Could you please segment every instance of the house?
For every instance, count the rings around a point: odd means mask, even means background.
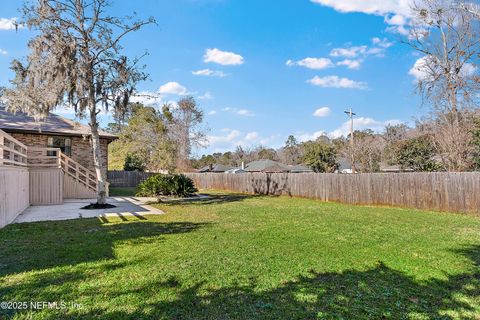
[[[95,171],[94,167],[92,146],[90,136],[90,128],[86,125],[81,124],[72,120],[50,113],[44,120],[37,121],[32,117],[20,112],[14,114],[6,111],[4,107],[0,107],[0,129],[9,134],[22,143],[29,147],[36,148],[59,148],[63,154],[77,162],[82,166],[93,172]],[[103,162],[102,164],[106,172],[108,168],[108,144],[115,140],[116,136],[100,129],[100,137],[101,151]],[[46,154],[53,157],[54,151],[51,150]]]
[[[262,159],[262,160],[253,161],[247,164],[246,163],[245,170],[247,172],[256,172],[277,173],[289,172],[292,170],[289,166],[279,162],[271,160],[266,159]]]
[[[409,172],[413,172],[414,170],[410,168],[403,168],[399,165],[389,165],[385,163],[381,163],[380,166],[380,171],[383,172],[390,173]]]
[[[351,174],[353,172],[352,169],[351,162],[349,159],[345,158],[340,158],[338,161],[338,167],[336,171],[335,169],[335,173]]]
[[[312,169],[304,165],[300,165],[302,164],[298,165],[289,166],[290,168],[290,172],[293,173],[308,173],[315,172]]]
[[[246,171],[240,167],[241,168],[233,168],[229,170],[225,171],[225,173],[238,174],[245,173]]]
[[[45,205],[62,204],[65,199],[95,199],[99,188],[99,183],[94,169],[93,156],[89,127],[53,114],[39,122],[23,113],[14,114],[7,112],[4,108],[0,108],[0,228],[11,222],[24,210],[30,205]],[[107,150],[109,143],[117,138],[113,135],[100,130],[101,151],[103,156],[103,169],[107,170],[108,156]],[[105,189],[108,197],[108,182]]]

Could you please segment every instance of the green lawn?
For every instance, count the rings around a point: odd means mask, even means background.
[[[158,205],[167,215],[131,218],[127,221],[112,218],[107,221],[95,219],[10,225],[0,231],[0,301],[58,301],[78,303],[81,307],[56,310],[26,311],[0,310],[0,318],[31,319],[342,319],[480,319],[480,219],[461,215],[389,208],[360,207],[283,197],[258,197],[216,193],[211,200],[194,203]]]
[[[112,196],[134,196],[136,192],[136,188],[128,187],[110,187],[109,191],[109,195]]]

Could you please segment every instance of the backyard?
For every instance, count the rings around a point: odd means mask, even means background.
[[[27,319],[88,319],[98,317],[105,319],[406,319],[478,319],[480,312],[480,219],[472,216],[405,209],[353,206],[297,198],[254,196],[210,191],[211,198],[193,202],[155,204],[166,215],[158,215],[15,224],[0,229],[0,296],[2,301],[37,301],[75,303],[74,307],[25,311],[0,309],[0,318]],[[129,190],[116,190],[121,193],[127,195]]]

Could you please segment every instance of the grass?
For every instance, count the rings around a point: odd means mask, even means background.
[[[215,193],[211,199],[185,203],[164,203],[156,205],[167,213],[161,216],[146,216],[146,221],[134,216],[125,221],[113,217],[105,221],[95,219],[10,225],[0,231],[0,301],[58,301],[79,303],[78,308],[31,310],[0,310],[0,318],[29,319],[354,319],[480,319],[480,218],[462,215],[390,208],[360,207],[283,197],[260,197]]]
[[[135,196],[136,190],[136,188],[128,187],[110,187],[109,191],[109,195],[112,196]]]

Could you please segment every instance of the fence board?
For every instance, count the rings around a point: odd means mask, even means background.
[[[0,166],[0,228],[1,228],[10,223],[23,211],[29,206],[29,173],[27,169],[18,167],[4,167]]]
[[[30,180],[30,204],[35,205],[42,205],[63,204],[63,171],[59,168],[53,168],[41,169],[35,168],[37,169],[30,169],[29,182]]]
[[[135,187],[149,177],[158,173],[141,172],[135,171],[118,171],[108,171],[107,176],[109,184],[110,182],[110,187]]]
[[[235,174],[213,173],[188,173],[187,175],[194,180],[196,186],[201,189],[216,189],[257,194],[286,195],[310,198],[326,201],[332,201],[350,204],[385,205],[440,211],[463,212],[480,214],[480,172],[468,172],[456,173],[442,172],[440,173],[375,173],[350,175],[346,174],[284,173],[253,173]],[[128,181],[134,181],[142,180],[143,176],[134,172],[129,174]],[[139,177],[133,178],[134,174]]]

